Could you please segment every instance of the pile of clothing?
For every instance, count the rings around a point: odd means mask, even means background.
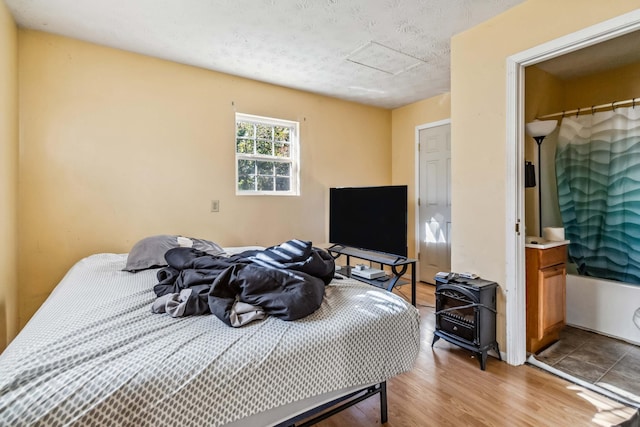
[[[314,247],[311,242],[296,239],[262,250],[250,250],[230,256],[211,255],[193,248],[178,247],[168,250],[165,255],[168,266],[159,270],[157,275],[159,283],[153,287],[157,297],[152,307],[154,313],[167,313],[174,317],[178,317],[211,313],[230,326],[238,327],[270,315],[286,320],[297,320],[314,312],[321,306],[326,286],[332,280],[335,270],[334,260],[327,251]]]

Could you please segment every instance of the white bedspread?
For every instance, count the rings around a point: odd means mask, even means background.
[[[327,287],[325,299],[318,311],[302,320],[287,322],[273,317],[238,328],[228,327],[213,315],[178,318],[150,313],[155,296],[152,289],[156,281],[156,269],[133,274],[123,271],[126,254],[97,254],[81,260],[71,269],[46,302],[0,357],[0,425],[145,425],[218,426],[301,399],[350,386],[380,382],[411,369],[419,351],[419,324],[417,310],[396,295],[353,280],[335,280]]]

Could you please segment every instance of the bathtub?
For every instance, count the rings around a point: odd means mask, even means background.
[[[640,330],[634,322],[634,314],[640,307],[640,286],[626,284],[619,282],[590,277],[568,274],[566,282],[566,320],[567,324],[596,332],[640,345]]]

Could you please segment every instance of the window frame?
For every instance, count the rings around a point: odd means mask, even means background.
[[[234,141],[235,165],[235,194],[239,196],[300,196],[300,162],[299,158],[300,144],[299,123],[300,122],[235,112],[235,118]],[[272,155],[256,154],[256,148],[257,144],[254,144],[254,154],[238,153],[238,122],[247,122],[259,125],[285,127],[290,129],[289,138],[289,144],[290,156],[285,158]],[[265,161],[290,164],[290,186],[288,191],[266,190],[240,190],[239,185],[239,164],[240,160],[246,160]],[[254,141],[257,141],[257,135],[254,135]]]

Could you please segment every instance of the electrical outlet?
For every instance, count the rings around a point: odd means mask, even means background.
[[[219,200],[212,200],[211,203],[211,212],[219,212]]]

